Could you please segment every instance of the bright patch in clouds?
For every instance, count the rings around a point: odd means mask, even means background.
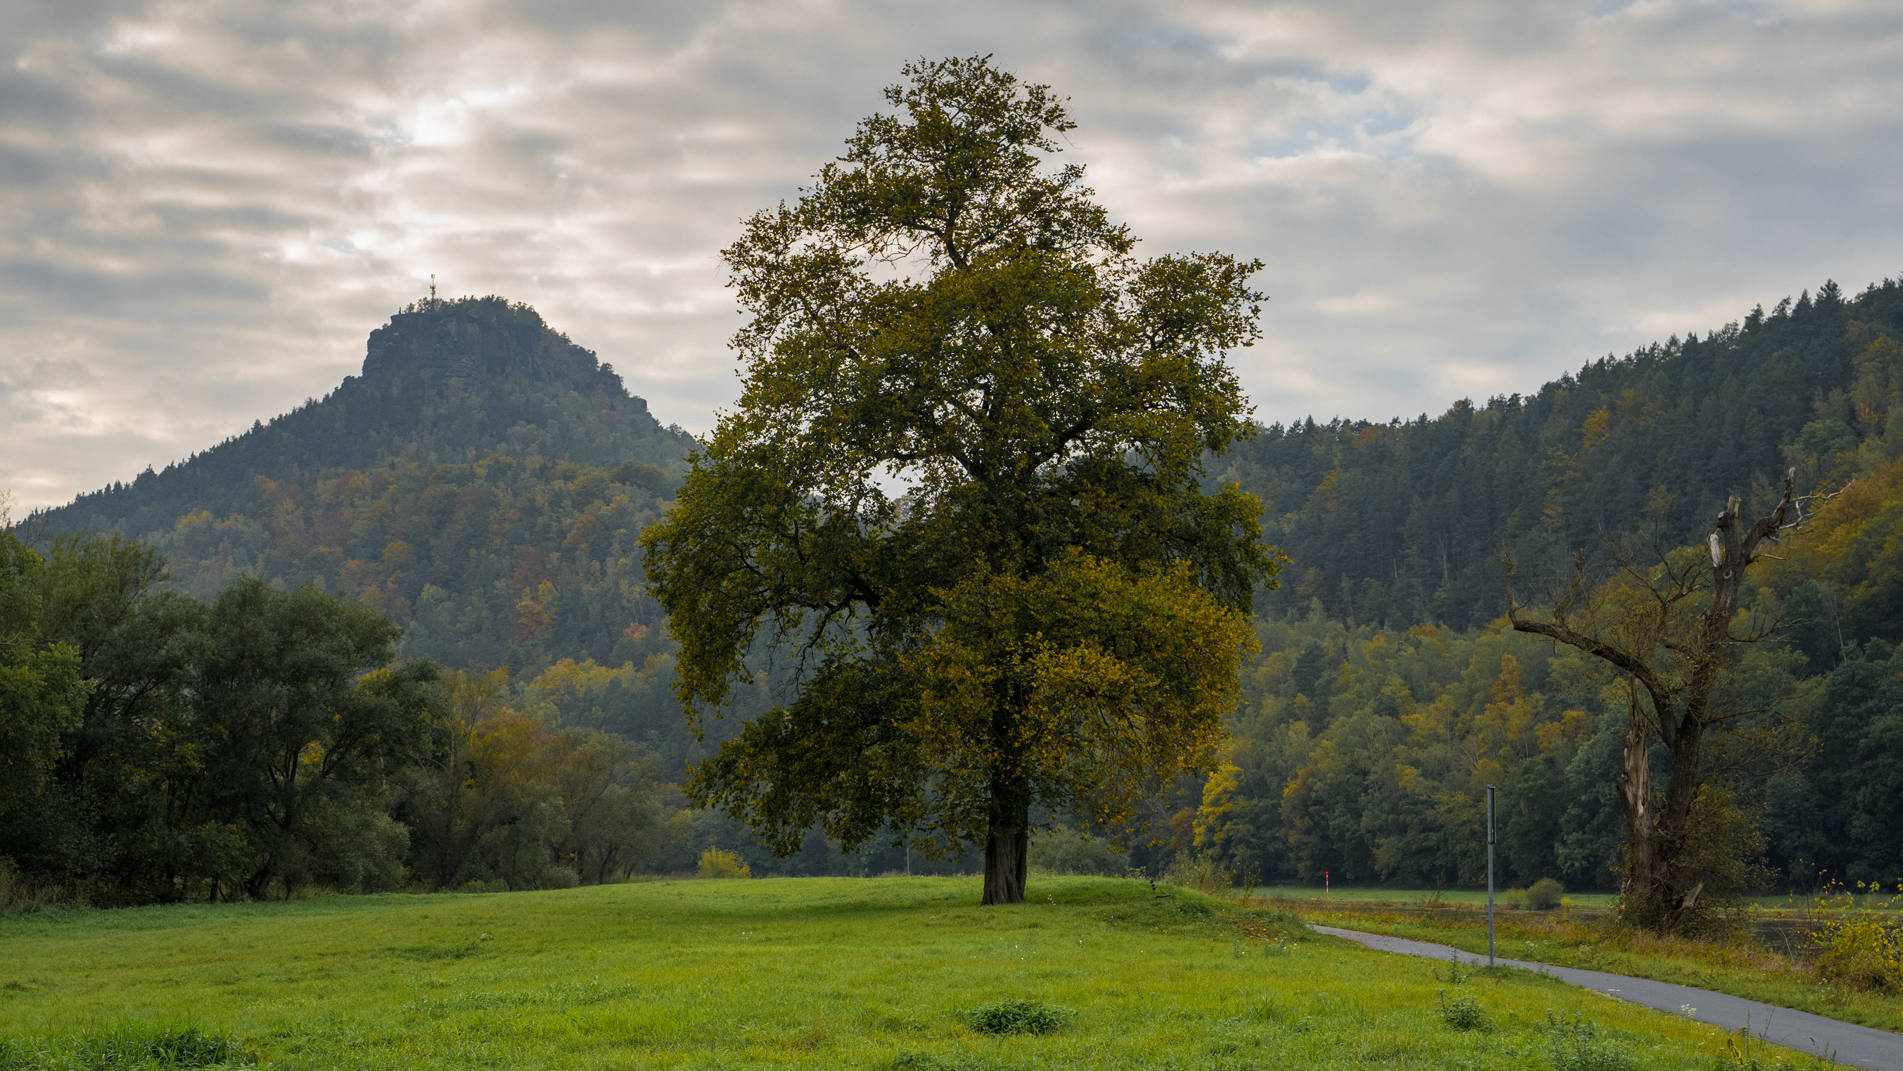
[[[830,157],[908,59],[978,53],[1071,96],[1079,125],[1066,150],[1151,252],[1221,249],[1266,260],[1265,342],[1234,357],[1264,421],[1438,412],[1457,396],[1525,391],[1598,355],[1721,324],[1831,276],[1851,290],[1898,270],[1903,221],[1894,157],[1903,127],[1903,13],[1895,4],[1654,1],[1627,4],[1305,3],[928,4],[917,0],[613,4],[590,2],[125,2],[0,8],[0,484],[31,508],[167,463],[325,391],[360,365],[365,335],[437,277],[448,295],[497,293],[535,304],[553,324],[615,365],[662,419],[702,431],[737,388],[724,340],[736,324],[717,251],[737,235],[740,217],[788,197]]]

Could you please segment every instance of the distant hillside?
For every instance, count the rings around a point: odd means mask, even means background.
[[[1333,617],[1398,627],[1435,620],[1461,629],[1481,625],[1505,612],[1500,550],[1510,546],[1527,574],[1562,569],[1570,548],[1599,548],[1605,531],[1630,532],[1657,518],[1676,542],[1696,542],[1730,494],[1743,495],[1750,510],[1767,508],[1787,466],[1800,467],[1805,485],[1844,467],[1841,457],[1880,441],[1903,443],[1903,410],[1884,400],[1885,362],[1867,360],[1862,389],[1858,362],[1884,339],[1903,339],[1903,284],[1888,280],[1846,300],[1835,283],[1715,331],[1592,363],[1531,395],[1458,402],[1439,417],[1384,424],[1344,420],[1271,427],[1220,465],[1217,478],[1237,480],[1264,499],[1267,537],[1291,557],[1280,590],[1265,594],[1257,608],[1276,616],[1307,613],[1315,599]]]
[[[454,666],[538,669],[564,657],[641,661],[661,649],[658,608],[645,596],[636,548],[639,530],[662,511],[694,440],[679,428],[663,427],[597,356],[549,328],[532,308],[492,298],[420,302],[370,334],[362,376],[349,377],[332,393],[179,463],[34,516],[28,526],[44,534],[110,531],[150,541],[166,553],[175,583],[206,596],[240,573],[257,573],[289,585],[313,582],[380,607],[407,627],[405,654],[429,656]]]

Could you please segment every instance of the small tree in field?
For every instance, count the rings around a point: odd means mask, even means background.
[[[1278,558],[1259,542],[1258,501],[1233,486],[1204,490],[1202,460],[1250,431],[1247,406],[1222,353],[1254,341],[1260,296],[1246,282],[1261,265],[1217,253],[1135,260],[1132,237],[1091,200],[1079,166],[1043,167],[1070,122],[1059,99],[976,58],[907,66],[908,83],[886,91],[896,114],[870,117],[800,201],[756,214],[725,257],[748,322],[733,340],[746,368],[743,394],[696,457],[673,512],[643,535],[648,574],[680,646],[678,691],[688,710],[722,708],[759,631],[802,652],[796,696],[752,722],[695,771],[687,791],[702,804],[724,806],[780,851],[794,851],[815,822],[850,849],[875,835],[917,833],[927,851],[984,844],[986,904],[1023,901],[1033,803],[1094,828],[1123,819],[1160,780],[1209,764],[1234,695],[1253,591],[1274,577]]]
[[[1671,549],[1647,567],[1620,552],[1618,578],[1593,590],[1587,583],[1583,556],[1576,562],[1568,588],[1536,617],[1512,599],[1509,567],[1509,617],[1515,630],[1545,636],[1595,656],[1627,679],[1629,707],[1619,798],[1627,829],[1620,911],[1622,920],[1665,933],[1687,930],[1715,886],[1733,884],[1745,869],[1737,855],[1754,840],[1750,827],[1722,788],[1705,780],[1705,765],[1713,734],[1737,728],[1751,711],[1728,692],[1738,645],[1764,638],[1766,630],[1738,635],[1739,600],[1747,570],[1797,521],[1794,472],[1786,480],[1782,499],[1771,513],[1746,526],[1735,496],[1717,517],[1706,546]],[[1654,742],[1663,744],[1668,760],[1664,788],[1653,784],[1650,754]],[[1787,745],[1773,735],[1751,742],[1760,751]]]

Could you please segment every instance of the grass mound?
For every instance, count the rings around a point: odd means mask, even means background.
[[[77,1034],[37,1041],[30,1039],[0,1039],[0,1068],[4,1071],[172,1071],[176,1069],[214,1069],[248,1067],[254,1062],[250,1053],[232,1037],[206,1032],[195,1026],[151,1029],[127,1028]]]
[[[1069,1010],[1035,1000],[1016,998],[1009,998],[979,1006],[965,1016],[966,1025],[977,1032],[993,1035],[1012,1035],[1017,1034],[1040,1035],[1053,1033],[1066,1027],[1075,1015]]]

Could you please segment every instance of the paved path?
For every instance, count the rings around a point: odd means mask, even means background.
[[[1579,986],[1670,1013],[1689,1014],[1697,1020],[1734,1031],[1743,1028],[1766,1041],[1870,1071],[1903,1071],[1903,1035],[1697,988],[1594,971],[1497,958],[1498,964],[1541,972]],[[1315,924],[1313,931],[1351,940],[1375,950],[1446,960],[1477,961],[1479,957],[1448,946]]]

